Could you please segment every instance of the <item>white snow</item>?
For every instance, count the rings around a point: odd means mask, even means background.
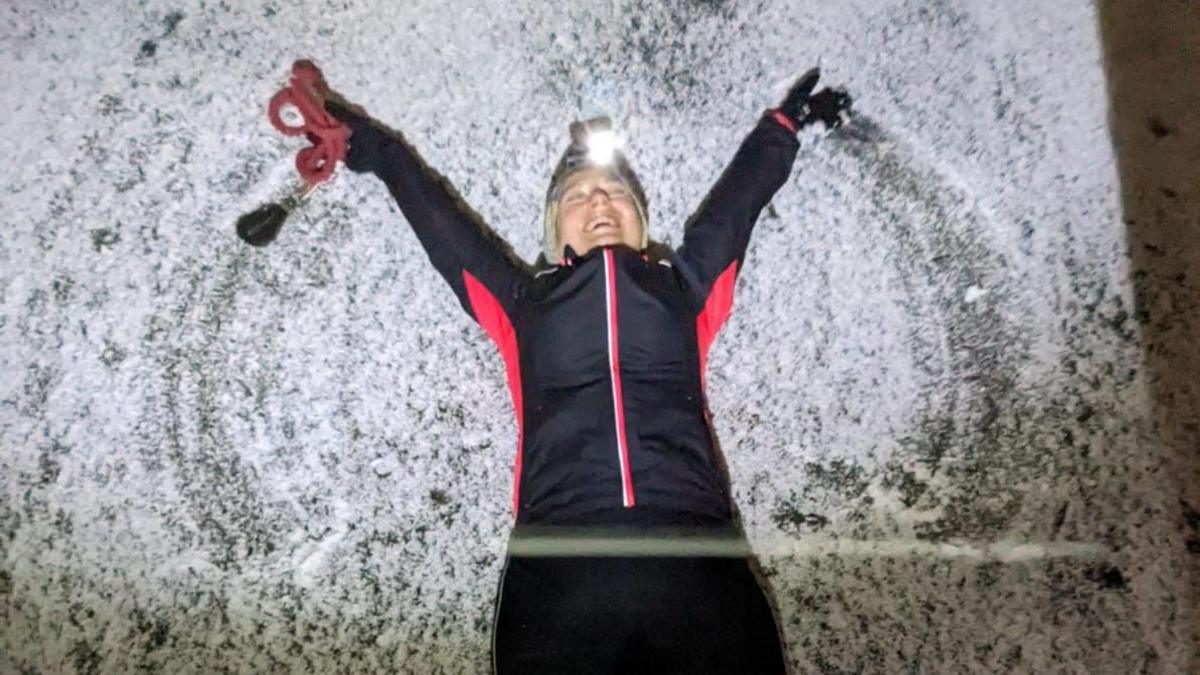
[[[51,672],[205,672],[218,663],[236,672],[486,672],[492,610],[509,528],[516,427],[500,355],[458,305],[380,183],[342,170],[294,214],[270,248],[250,249],[233,235],[236,217],[296,189],[294,155],[305,142],[276,133],[265,112],[295,58],[313,58],[333,87],[403,133],[517,253],[532,261],[540,250],[542,200],[571,119],[611,114],[650,199],[651,237],[680,243],[685,222],[751,127],[801,73],[820,61],[824,84],[846,86],[861,119],[839,135],[806,129],[793,175],[760,218],[728,321],[708,357],[711,408],[750,541],[761,554],[796,670],[984,672],[1017,649],[1017,671],[1137,669],[1150,643],[1164,672],[1184,662],[1190,646],[1169,636],[1187,598],[1182,548],[1168,550],[1174,520],[1129,505],[1166,499],[1154,452],[1138,342],[1109,327],[1134,310],[1093,3],[869,0],[835,3],[612,2],[563,5],[459,0],[237,3],[182,0],[75,4],[15,3],[0,13],[0,87],[7,101],[0,249],[0,669]],[[1136,579],[1136,561],[1165,559],[1180,574],[1151,583]],[[1110,564],[1125,568],[1130,591],[1118,595],[1093,581]],[[855,629],[829,634],[826,616]]]

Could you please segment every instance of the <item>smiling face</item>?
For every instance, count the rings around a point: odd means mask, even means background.
[[[558,203],[559,244],[564,247],[568,244],[580,257],[596,246],[624,244],[636,250],[641,248],[643,226],[633,194],[623,181],[602,168],[588,168],[569,176]]]

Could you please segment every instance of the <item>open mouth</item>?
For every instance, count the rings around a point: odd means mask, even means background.
[[[598,231],[604,228],[611,228],[615,229],[617,226],[615,221],[609,218],[598,218],[589,223],[587,230],[590,232]]]

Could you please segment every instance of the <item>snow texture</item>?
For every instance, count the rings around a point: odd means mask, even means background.
[[[501,236],[529,261],[539,253],[543,194],[572,119],[604,112],[614,118],[649,197],[652,238],[679,243],[684,222],[764,109],[776,105],[793,79],[820,60],[825,82],[849,88],[859,117],[833,136],[806,137],[792,177],[761,216],[736,293],[734,312],[710,353],[708,383],[715,423],[746,529],[762,563],[795,672],[1185,672],[1194,653],[1197,506],[1157,421],[1131,279],[1097,8],[1085,1],[861,0],[838,2],[629,0],[558,5],[450,0],[310,2],[152,1],[12,3],[0,12],[0,81],[8,103],[0,266],[0,672],[29,673],[488,672],[493,606],[508,530],[516,429],[499,352],[459,307],[379,181],[342,171],[291,218],[273,246],[255,250],[235,238],[236,217],[294,188],[293,157],[304,141],[277,134],[264,111],[297,57],[313,58],[335,89],[405,135]]]

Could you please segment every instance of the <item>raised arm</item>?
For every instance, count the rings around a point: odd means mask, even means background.
[[[702,304],[708,305],[715,291],[728,296],[731,303],[733,282],[741,268],[753,229],[761,211],[789,177],[799,146],[796,134],[799,128],[820,120],[831,128],[841,123],[841,115],[850,105],[850,98],[842,92],[827,89],[810,97],[819,75],[815,69],[798,79],[779,108],[766,111],[755,127],[744,140],[729,164],[685,227],[684,240],[677,253],[700,287],[697,291]]]
[[[345,163],[354,172],[372,172],[383,180],[437,270],[451,286],[464,310],[486,328],[494,317],[478,316],[479,311],[490,311],[494,304],[480,294],[490,294],[510,318],[529,277],[527,269],[511,252],[508,246],[481,222],[457,194],[449,182],[426,164],[400,135],[384,128],[334,100],[327,100],[324,105],[330,113],[352,129]]]
[[[696,291],[702,300],[708,298],[717,280],[724,274],[730,285],[741,267],[754,225],[761,211],[787,179],[790,174],[799,146],[794,132],[785,127],[768,112],[743,141],[733,158],[697,210],[685,225],[684,240],[677,253],[701,285]]]

